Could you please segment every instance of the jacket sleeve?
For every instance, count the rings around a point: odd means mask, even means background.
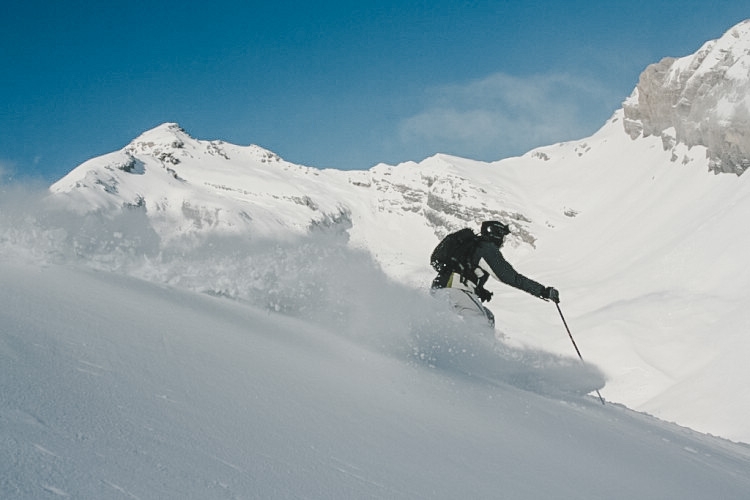
[[[474,256],[477,260],[477,267],[487,273],[494,278],[506,284],[526,292],[537,297],[541,297],[545,289],[543,285],[518,273],[505,259],[496,245],[488,242],[481,242]]]

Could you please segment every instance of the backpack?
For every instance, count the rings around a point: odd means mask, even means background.
[[[449,270],[457,273],[468,279],[471,265],[470,259],[478,244],[480,238],[469,228],[465,228],[447,235],[436,247],[433,251],[430,258],[430,262],[432,266],[436,271],[441,272]]]

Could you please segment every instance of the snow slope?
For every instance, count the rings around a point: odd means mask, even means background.
[[[356,296],[364,305],[377,298],[379,289],[352,293],[350,283],[369,270],[350,262],[335,283],[305,264],[309,253],[320,259],[341,257],[311,241],[302,248],[277,244],[304,234],[338,235],[351,248],[365,250],[392,279],[423,291],[433,276],[426,258],[442,234],[465,225],[478,229],[479,221],[496,217],[513,225],[514,236],[504,253],[520,272],[562,291],[562,307],[585,358],[602,369],[609,380],[603,392],[606,398],[692,428],[739,441],[750,442],[750,395],[740,386],[750,373],[742,355],[750,351],[750,338],[742,334],[750,320],[742,300],[749,275],[740,257],[749,250],[750,241],[741,230],[750,207],[747,176],[711,174],[705,146],[664,145],[664,138],[653,135],[633,140],[625,131],[622,109],[595,134],[583,140],[540,148],[520,157],[488,163],[442,155],[397,166],[379,165],[366,172],[321,171],[291,164],[258,149],[221,144],[221,155],[216,142],[194,140],[172,123],[149,131],[114,156],[92,159],[52,186],[49,211],[59,215],[72,206],[87,214],[73,225],[66,215],[32,217],[30,234],[12,236],[47,260],[51,255],[155,281],[245,301],[277,311],[324,316]],[[513,346],[529,346],[565,356],[574,351],[551,305],[490,282],[499,335]],[[317,305],[320,283],[326,283],[327,303]]]
[[[325,328],[241,303],[180,290],[122,276],[67,266],[32,266],[7,259],[0,263],[0,356],[3,368],[0,380],[0,497],[17,499],[66,498],[96,499],[105,498],[411,498],[596,498],[746,498],[750,493],[750,448],[670,425],[615,405],[605,405],[561,386],[554,393],[532,390],[544,363],[519,362],[505,374],[488,372],[487,346],[457,330],[415,329],[411,334],[434,335],[427,346],[451,340],[456,350],[431,349],[432,363],[397,349],[395,338],[385,348],[372,346],[340,330]],[[560,368],[553,380],[574,382],[577,363]],[[390,293],[419,302],[418,295],[394,285]]]
[[[750,374],[745,358],[750,349],[750,340],[745,334],[750,318],[742,298],[750,271],[740,256],[750,251],[750,240],[742,228],[750,211],[750,180],[743,176],[708,174],[704,148],[679,146],[679,158],[687,161],[671,161],[673,152],[662,148],[661,139],[654,136],[633,141],[608,133],[608,128],[619,126],[616,120],[585,141],[585,151],[575,167],[566,162],[566,148],[551,147],[541,150],[549,159],[545,162],[554,179],[547,183],[529,181],[531,198],[543,206],[568,206],[576,215],[567,221],[555,220],[532,254],[517,256],[518,267],[561,289],[563,305],[586,358],[606,371],[609,380],[602,394],[628,406],[697,429],[746,442],[750,441],[746,416],[750,411],[750,396],[741,386]],[[525,331],[523,341],[561,353],[570,348],[565,339],[549,338],[550,329],[520,317],[508,326],[511,332]],[[509,160],[504,167],[523,175],[523,160]],[[523,307],[515,295],[508,308]]]

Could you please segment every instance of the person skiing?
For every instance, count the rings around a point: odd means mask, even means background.
[[[455,310],[462,316],[468,315],[483,316],[494,329],[494,314],[481,303],[491,301],[492,293],[485,289],[484,285],[490,277],[540,298],[559,303],[559,292],[554,288],[543,285],[517,272],[505,259],[500,250],[507,235],[511,232],[509,226],[499,221],[484,221],[478,236],[470,229],[463,229],[444,238],[431,254],[431,264],[438,273],[432,282],[431,290],[433,294],[443,293],[447,295]]]

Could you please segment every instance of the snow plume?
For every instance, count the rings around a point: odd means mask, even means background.
[[[368,252],[351,248],[344,233],[318,231],[273,239],[231,235],[208,235],[171,240],[165,244],[155,233],[142,210],[129,210],[107,215],[100,212],[81,214],[68,211],[31,189],[17,188],[0,202],[0,257],[47,265],[70,265],[132,276],[151,282],[240,302],[266,311],[270,314],[294,317],[335,332],[348,340],[397,358],[451,373],[482,379],[494,383],[508,383],[533,392],[583,395],[604,385],[604,377],[598,369],[581,366],[579,361],[527,349],[511,348],[498,343],[487,325],[457,317],[446,304],[432,298],[426,291],[408,287],[389,278]]]
[[[478,335],[477,331],[488,331],[485,325],[474,324],[467,328],[467,322],[452,315],[435,315],[432,320],[412,330],[413,336],[413,358],[453,377],[476,379],[488,384],[507,384],[528,391],[560,399],[579,398],[605,386],[605,377],[599,368],[588,364],[581,364],[580,360],[530,348],[516,348],[495,340],[492,334]]]
[[[127,211],[107,215],[97,212],[81,215],[70,212],[49,199],[47,193],[28,186],[14,184],[4,188],[0,209],[0,255],[13,253],[35,263],[82,264],[99,269],[118,270],[131,268],[136,261],[140,261],[158,253],[159,239],[150,227],[143,214],[136,211]]]

